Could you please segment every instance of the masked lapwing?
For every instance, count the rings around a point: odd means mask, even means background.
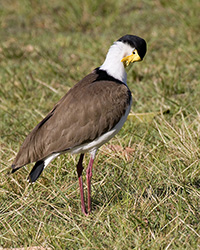
[[[146,43],[144,39],[134,35],[125,35],[116,41],[110,48],[102,65],[94,70],[75,85],[65,95],[54,107],[40,123],[32,130],[23,143],[12,165],[12,173],[24,166],[30,163],[36,162],[27,179],[32,183],[36,181],[44,169],[53,159],[64,153],[81,154],[77,165],[77,169],[81,198],[81,210],[86,216],[91,210],[91,187],[92,167],[97,149],[117,134],[125,122],[130,111],[132,100],[131,93],[127,85],[127,76],[125,69],[128,65],[134,62],[140,61],[144,58],[146,51]],[[86,212],[82,176],[83,166],[82,164],[85,152],[89,152],[91,157],[89,163],[86,174],[88,193],[88,208]]]

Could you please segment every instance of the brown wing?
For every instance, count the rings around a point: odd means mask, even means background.
[[[93,140],[114,127],[124,113],[130,101],[130,91],[124,84],[114,81],[98,80],[98,74],[94,71],[78,83],[57,103],[53,109],[31,132],[26,138],[19,151],[13,164],[13,169],[18,168],[27,164],[33,162],[43,159],[53,153],[58,152],[66,151],[74,147]]]

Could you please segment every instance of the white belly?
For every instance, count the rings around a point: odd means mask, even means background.
[[[122,116],[120,120],[115,126],[115,127],[108,132],[99,137],[93,141],[92,142],[83,144],[73,148],[72,149],[67,152],[70,152],[72,154],[84,153],[89,151],[90,152],[91,152],[98,149],[101,146],[108,141],[117,134],[122,127],[125,122],[130,111],[131,106],[131,102],[127,109],[124,116]]]
[[[59,153],[54,153],[49,156],[45,159],[44,160],[45,167],[55,158],[60,155],[60,154],[69,152],[72,154],[84,153],[88,152],[93,153],[95,154],[96,150],[101,146],[108,141],[117,134],[122,127],[126,120],[131,108],[131,102],[127,109],[124,116],[122,116],[120,120],[115,126],[115,127],[108,132],[104,134],[90,143],[86,143],[73,148],[72,149],[65,152]]]

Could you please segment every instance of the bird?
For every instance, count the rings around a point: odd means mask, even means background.
[[[76,168],[78,176],[81,202],[81,210],[87,217],[91,212],[91,183],[93,162],[98,148],[107,142],[119,132],[126,120],[131,108],[132,100],[132,95],[127,83],[127,78],[126,67],[135,62],[142,61],[147,51],[147,45],[145,40],[139,36],[127,34],[123,36],[114,42],[109,49],[104,62],[100,67],[96,68],[71,88],[60,100],[46,116],[27,136],[21,146],[11,166],[13,173],[22,167],[30,163],[35,163],[27,179],[30,183],[34,183],[52,160],[62,154],[68,153],[80,155]],[[83,159],[87,151],[90,155],[90,160],[86,171],[87,193],[87,211],[85,203],[82,174],[83,170]]]

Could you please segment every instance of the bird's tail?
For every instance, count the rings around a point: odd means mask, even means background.
[[[61,154],[59,153],[54,153],[45,158],[36,162],[29,175],[27,181],[28,179],[28,182],[32,183],[36,181],[41,174],[45,167],[55,158]],[[23,165],[19,167],[15,167],[17,166],[14,164],[12,165],[12,169],[11,173],[13,173],[23,166]]]
[[[39,160],[41,161],[37,161],[34,166],[29,175],[27,181],[28,179],[28,182],[32,183],[36,181],[41,174],[44,169],[45,165],[43,160]]]

